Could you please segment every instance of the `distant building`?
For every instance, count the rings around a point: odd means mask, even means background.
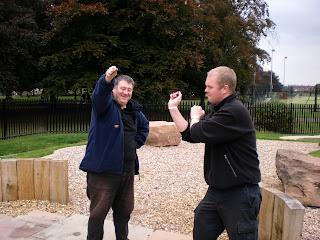
[[[307,85],[309,86],[301,85],[289,85],[291,86],[287,86],[286,85],[285,90],[287,90],[295,92],[314,92],[315,88],[315,86],[311,86]]]

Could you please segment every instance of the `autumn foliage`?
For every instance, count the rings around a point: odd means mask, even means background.
[[[204,83],[207,71],[219,65],[226,65],[235,69],[238,76],[238,84],[237,91],[243,95],[247,92],[253,79],[253,72],[259,61],[268,60],[268,54],[263,50],[258,48],[259,40],[269,32],[275,26],[268,16],[268,7],[265,1],[235,0],[108,0],[99,1],[79,0],[48,0],[37,2],[46,5],[46,19],[41,19],[47,23],[43,29],[41,41],[42,51],[38,62],[42,81],[48,95],[60,95],[65,93],[69,90],[78,90],[84,88],[93,89],[98,78],[111,65],[117,65],[120,73],[131,75],[137,84],[134,93],[134,98],[147,99],[166,99],[169,93],[176,90],[181,90],[185,97],[203,97]]]

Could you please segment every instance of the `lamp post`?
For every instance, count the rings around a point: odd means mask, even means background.
[[[273,52],[276,50],[272,49],[271,60],[271,66],[270,81],[270,97],[271,99],[272,91],[272,70],[273,56]]]
[[[288,57],[284,57],[284,68],[283,81],[283,87],[285,87],[285,61],[287,58]]]

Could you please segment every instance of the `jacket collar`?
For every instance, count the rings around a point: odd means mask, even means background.
[[[236,92],[233,93],[227,97],[217,104],[210,104],[209,107],[212,108],[213,111],[218,111],[224,104],[232,101],[238,98],[238,96]]]
[[[132,99],[130,99],[127,104],[131,105],[133,110],[136,111],[142,111],[143,108],[142,105],[141,105],[134,100]],[[114,97],[113,95],[112,97],[112,101],[113,99],[114,103],[120,106]]]

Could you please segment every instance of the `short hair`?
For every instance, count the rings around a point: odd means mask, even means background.
[[[114,83],[115,87],[119,84],[120,81],[125,80],[127,83],[132,84],[133,88],[135,84],[134,80],[129,76],[127,75],[120,75],[117,77],[116,78]]]
[[[220,66],[210,70],[207,74],[207,76],[210,76],[215,75],[217,78],[217,82],[220,88],[221,88],[225,85],[228,85],[231,92],[234,92],[236,87],[237,82],[237,78],[236,74],[233,69],[230,68],[225,66]]]

